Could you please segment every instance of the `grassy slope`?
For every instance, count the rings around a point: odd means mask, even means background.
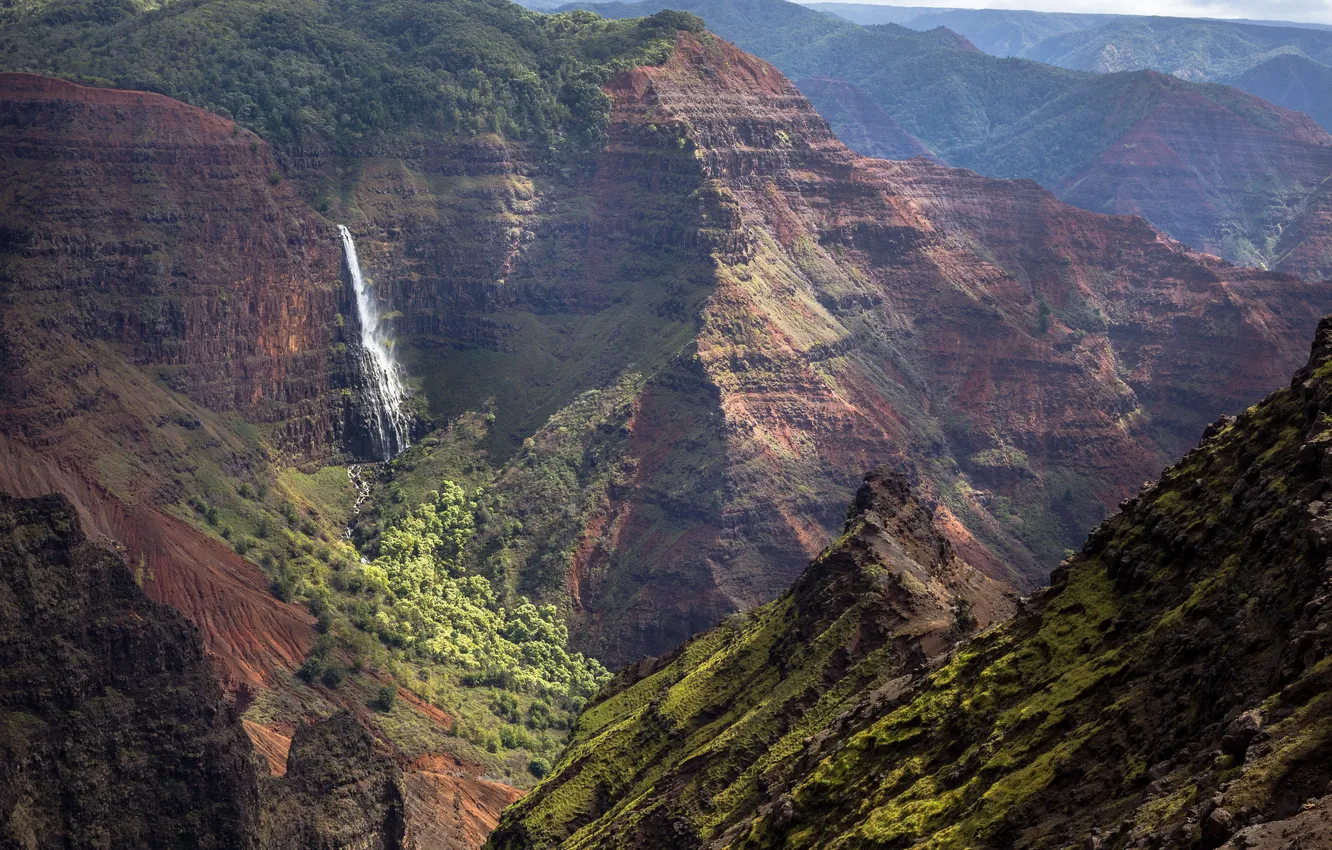
[[[1323,472],[1332,421],[1332,323],[1324,322],[1309,366],[1284,390],[1212,430],[1203,443],[1100,528],[1017,618],[967,643],[951,661],[925,678],[865,697],[861,707],[804,734],[803,742],[761,786],[759,815],[724,835],[715,847],[1063,847],[1082,842],[1098,824],[1113,847],[1145,835],[1178,836],[1180,846],[1196,840],[1199,821],[1216,807],[1251,821],[1290,816],[1306,798],[1323,793],[1332,774],[1325,756],[1332,739],[1332,650],[1324,599],[1329,573]],[[573,748],[551,778],[509,814],[494,844],[529,835],[535,847],[651,846],[608,843],[602,837],[629,831],[672,798],[672,785],[618,784],[636,762],[614,746]],[[669,707],[689,693],[682,685],[744,658],[752,641],[723,626],[688,645],[663,668],[613,685],[579,721],[579,729],[633,744],[635,754],[657,752],[654,763],[672,763],[696,748],[695,738],[674,734]],[[723,822],[756,806],[723,795],[695,810],[676,810],[677,834],[689,836],[696,825]],[[1225,735],[1241,711],[1262,710],[1267,731],[1253,743]],[[776,604],[754,626],[798,632],[812,621]],[[747,721],[720,709],[706,739],[722,740],[743,730]],[[743,678],[756,682],[790,668],[761,652]]]
[[[686,845],[717,836],[752,813],[809,737],[868,694],[920,669],[926,652],[976,627],[1008,613],[1010,604],[994,584],[955,559],[950,547],[930,529],[931,514],[909,497],[905,479],[874,473],[860,491],[843,534],[780,599],[727,622],[663,659],[650,659],[622,673],[582,715],[563,767],[569,781],[547,785],[513,810],[493,844],[498,847],[544,847],[567,838],[567,846],[641,846],[644,841],[673,839]]]

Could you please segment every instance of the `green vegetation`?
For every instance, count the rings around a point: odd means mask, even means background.
[[[1108,847],[1125,847],[1147,832],[1196,839],[1196,824],[1217,805],[1254,821],[1285,815],[1329,787],[1326,748],[1332,740],[1332,609],[1325,605],[1328,513],[1319,461],[1331,443],[1332,324],[1324,323],[1312,363],[1292,384],[1239,416],[1210,428],[1204,442],[1101,527],[1015,618],[905,675],[859,642],[891,626],[873,600],[892,597],[883,570],[861,567],[875,587],[853,590],[854,604],[807,604],[801,597],[848,574],[838,555],[857,551],[857,523],[778,601],[699,636],[660,665],[616,679],[580,717],[572,746],[551,777],[509,811],[491,846],[585,848],[648,846],[660,823],[710,846],[741,848],[1021,848],[1079,846],[1098,827]],[[1262,737],[1236,745],[1227,732],[1236,716],[1258,708],[1266,720]],[[955,618],[973,609],[954,603]],[[863,552],[889,548],[860,542]]]
[[[277,145],[323,144],[347,153],[374,142],[402,144],[402,133],[498,134],[552,144],[564,139],[595,143],[608,121],[609,102],[598,85],[619,69],[664,60],[679,29],[701,29],[698,19],[670,11],[642,21],[607,21],[582,12],[542,17],[504,0],[377,0],[368,3],[339,0],[182,0],[154,9],[133,0],[55,0],[14,13],[0,27],[0,65],[9,70],[27,70],[88,82],[159,92],[231,117]]]
[[[599,663],[565,651],[569,634],[554,606],[537,606],[523,599],[510,611],[500,606],[497,595],[485,577],[463,573],[462,553],[475,532],[476,501],[470,501],[457,485],[446,481],[434,498],[416,507],[398,524],[385,530],[379,538],[380,555],[362,570],[352,585],[385,600],[377,611],[359,610],[362,628],[375,631],[385,643],[405,649],[410,654],[462,671],[467,682],[490,684],[565,703],[589,697],[609,676]],[[550,724],[548,706],[539,702],[541,716],[531,715],[532,725],[544,728]]]

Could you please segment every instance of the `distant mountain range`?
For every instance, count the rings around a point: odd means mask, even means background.
[[[940,9],[848,3],[809,3],[809,7],[863,25],[898,24],[920,32],[943,26],[967,38],[979,49],[994,56],[1027,58],[1066,68],[1104,73],[1150,69],[1198,82],[1222,82],[1290,109],[1305,112],[1326,128],[1332,128],[1332,26],[1280,21],[1247,21],[982,9]]]
[[[1284,228],[1303,212],[1306,198],[1332,171],[1332,137],[1306,116],[1280,108],[1234,88],[1185,80],[1152,71],[1099,74],[1025,60],[990,56],[953,30],[938,27],[922,32],[893,23],[863,26],[783,0],[648,0],[635,4],[615,3],[585,6],[607,17],[637,17],[668,7],[698,13],[714,32],[767,59],[791,76],[850,146],[868,156],[904,149],[900,132],[910,133],[943,162],[998,177],[1033,179],[1071,203],[1096,212],[1140,214],[1173,237],[1236,262],[1279,268],[1276,247]],[[870,140],[868,128],[882,129],[882,141]],[[1325,37],[1315,30],[1300,30],[1312,37]],[[828,79],[844,81],[834,91]]]

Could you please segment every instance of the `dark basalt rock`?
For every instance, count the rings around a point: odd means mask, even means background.
[[[176,610],[148,599],[117,553],[86,541],[73,506],[62,495],[20,500],[0,493],[0,848],[201,848],[205,850],[398,850],[404,843],[403,771],[390,758],[376,753],[368,732],[348,713],[299,730],[292,741],[286,777],[258,781],[254,750],[232,705],[224,701],[196,629]]]
[[[405,839],[405,803],[402,771],[391,758],[375,751],[372,737],[352,715],[344,711],[325,721],[298,729],[292,740],[285,776],[264,781],[263,846],[275,850],[332,850],[336,848],[357,848],[361,850],[401,850]]]
[[[258,847],[258,789],[249,743],[234,712],[224,704],[197,632],[179,612],[147,599],[118,555],[85,540],[73,507],[61,496],[19,500],[0,493],[0,847],[46,848],[99,847],[205,848],[253,850]]]

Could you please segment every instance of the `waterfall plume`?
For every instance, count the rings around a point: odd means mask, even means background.
[[[346,226],[338,225],[346,264],[353,288],[359,337],[356,360],[361,385],[358,406],[362,411],[375,459],[389,460],[408,446],[408,420],[404,408],[406,393],[399,366],[393,355],[390,338],[380,316],[376,300],[361,272],[354,239]]]

